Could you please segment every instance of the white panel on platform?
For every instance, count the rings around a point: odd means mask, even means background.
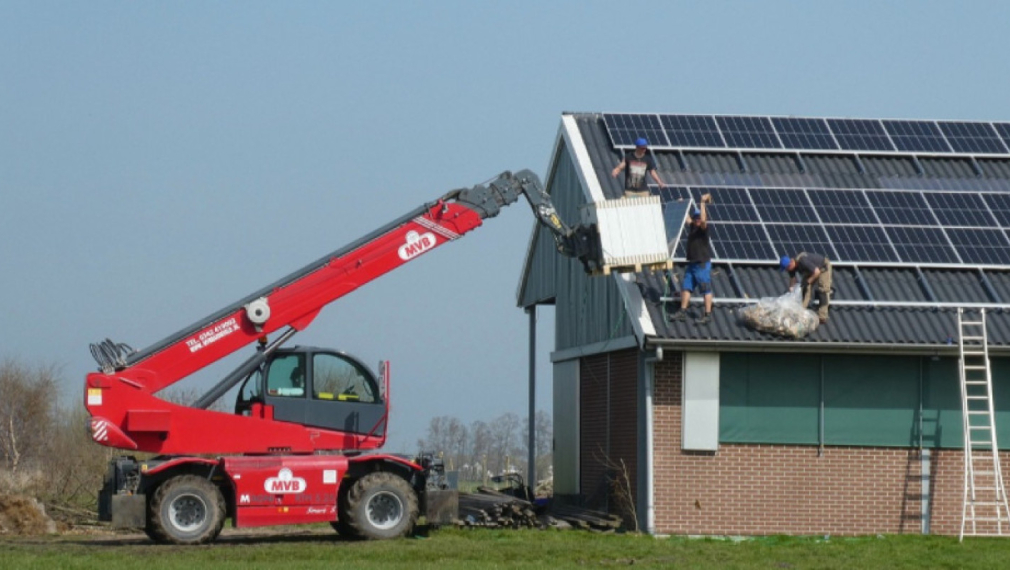
[[[625,198],[614,200],[606,200],[585,205],[582,210],[583,223],[596,223],[600,232],[604,266],[630,266],[663,263],[669,260],[669,253],[661,200],[657,195],[637,198]]]

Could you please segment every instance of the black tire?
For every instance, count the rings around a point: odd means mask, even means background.
[[[218,487],[205,478],[193,475],[183,475],[167,480],[157,488],[148,505],[148,525],[146,531],[148,535],[158,542],[188,545],[203,544],[214,540],[220,533],[225,521],[226,507],[224,498]]]
[[[385,472],[375,472],[358,479],[352,486],[346,496],[345,508],[340,514],[341,522],[336,523],[339,532],[345,525],[354,537],[372,540],[397,538],[407,535],[413,528],[416,523],[419,511],[417,494],[405,479],[394,474]]]

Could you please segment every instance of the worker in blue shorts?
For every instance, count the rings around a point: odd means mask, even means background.
[[[694,290],[700,291],[704,297],[704,313],[694,321],[697,325],[710,323],[712,311],[711,260],[712,256],[710,242],[706,204],[711,202],[711,194],[703,194],[698,208],[692,212],[690,228],[688,234],[686,250],[687,266],[683,280],[681,295],[681,308],[670,316],[672,320],[682,321],[686,319],[686,312],[689,305],[691,295]]]

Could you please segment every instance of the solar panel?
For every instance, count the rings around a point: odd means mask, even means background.
[[[647,137],[651,146],[662,149],[678,148],[720,148],[887,152],[991,154],[1010,154],[1010,123],[989,123],[983,122],[892,120],[789,117],[604,113],[602,117],[613,148],[631,148],[638,137]]]
[[[784,255],[793,256],[800,252],[816,253],[827,256],[832,259],[838,258],[823,227],[814,225],[780,224],[764,224],[778,256]]]
[[[899,151],[916,152],[952,152],[950,148],[936,124],[932,122],[920,121],[908,121],[884,120],[882,122],[886,131]]]
[[[998,221],[1001,226],[1006,227],[1010,227],[1010,195],[1004,194],[996,194],[989,193],[980,195],[986,203],[990,211]]]
[[[669,146],[659,120],[656,115],[642,114],[604,114],[603,118],[613,147],[634,147],[636,138],[645,137],[651,146]]]
[[[768,261],[776,259],[775,253],[762,226],[758,224],[730,223],[714,223],[709,224],[710,230],[710,238],[717,255],[717,259]]]
[[[728,145],[732,147],[745,148],[782,148],[770,120],[766,117],[717,116],[716,121]]]
[[[862,262],[899,262],[897,255],[882,228],[875,225],[862,225],[858,226],[842,225],[824,226],[838,254],[837,261]]]
[[[971,263],[1001,265],[1010,264],[1010,242],[1003,230],[993,229],[982,229],[948,228],[945,232],[964,263]]]
[[[993,123],[993,126],[1004,143],[1010,148],[1010,123]]]
[[[919,192],[885,191],[871,191],[867,190],[866,195],[882,223],[886,225],[905,225],[934,226],[938,224],[930,209],[928,204]]]
[[[813,209],[803,190],[788,189],[775,189],[751,188],[750,194],[763,222],[792,222],[805,224],[814,223],[818,221]]]
[[[874,224],[878,223],[871,207],[865,196],[861,191],[853,190],[807,190],[807,194],[822,222],[827,223],[858,224]]]
[[[941,229],[929,227],[908,227],[893,226],[884,228],[901,261],[909,263],[959,263],[958,258]]]
[[[938,122],[940,129],[955,152],[974,153],[1007,153],[1007,146],[1002,142],[994,128],[990,124],[978,122]]]
[[[707,206],[707,213],[710,219],[722,222],[728,221],[749,222],[755,222],[759,221],[758,213],[751,201],[746,189],[742,188],[698,187],[691,187],[691,194],[695,204],[700,204],[702,195],[707,193],[712,195],[712,203]]]
[[[828,124],[840,147],[845,150],[884,151],[891,151],[895,149],[879,121],[875,120],[851,119],[827,119]]]
[[[818,168],[799,174],[728,169],[723,156],[734,158],[732,151],[686,153],[699,158],[684,172],[669,173],[681,185],[651,189],[665,204],[698,205],[701,195],[708,192],[714,198],[708,209],[714,254],[717,259],[771,264],[781,255],[794,255],[801,250],[821,253],[840,263],[921,264],[1010,266],[1010,181],[1010,123],[921,121],[740,116],[636,114],[603,114],[603,120],[614,147],[633,147],[635,138],[646,136],[653,147],[708,149],[771,149],[816,151],[806,155]],[[925,175],[909,168],[895,169],[895,157],[880,158],[870,172],[854,168],[860,159],[850,158],[847,164],[836,164],[831,153],[872,153],[861,164],[870,165],[873,153],[955,153],[1005,156],[954,159],[924,158]],[[674,255],[683,260],[685,240],[680,239]],[[981,164],[985,174],[974,178],[974,163]],[[821,182],[828,187],[798,187]],[[902,166],[915,159],[904,154]]]
[[[824,119],[779,117],[772,117],[771,120],[783,144],[787,148],[825,150],[835,150],[839,148],[832,135]]]
[[[923,194],[935,214],[941,225],[948,226],[990,227],[996,226],[996,220],[990,215],[986,205],[979,194],[963,192],[927,192]]]
[[[672,146],[698,147],[711,147],[722,148],[726,146],[718,129],[715,119],[711,116],[673,115],[660,115],[660,121]]]

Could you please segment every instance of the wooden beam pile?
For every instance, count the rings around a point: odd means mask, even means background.
[[[465,527],[511,529],[528,528],[581,529],[599,532],[613,532],[621,526],[623,520],[619,516],[567,505],[538,506],[520,498],[481,486],[476,493],[459,493],[459,525]]]

